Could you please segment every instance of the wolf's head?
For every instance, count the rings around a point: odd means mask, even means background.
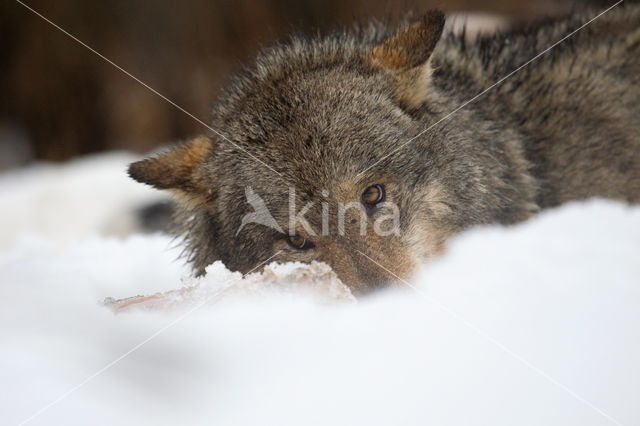
[[[444,125],[430,127],[442,114],[442,106],[431,84],[432,67],[430,59],[443,30],[444,16],[433,10],[417,21],[392,34],[380,26],[312,41],[297,39],[269,50],[259,56],[254,67],[240,75],[221,98],[214,111],[213,134],[187,142],[154,157],[130,165],[130,176],[139,181],[174,192],[183,208],[179,220],[197,272],[219,259],[232,269],[247,272],[274,256],[276,261],[323,261],[332,266],[340,278],[358,292],[407,277],[421,260],[438,252],[447,237],[471,221],[483,221],[473,214],[488,185],[485,169],[476,165],[477,157],[470,143],[469,130],[461,132]]]

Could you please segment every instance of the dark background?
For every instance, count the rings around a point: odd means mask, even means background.
[[[570,12],[572,8],[583,8],[587,3],[603,8],[614,1],[560,0],[523,1],[519,0],[422,0],[394,2],[390,0],[166,0],[144,1],[117,0],[105,1],[68,0],[47,1],[23,0],[27,4],[187,110],[205,121],[217,92],[231,74],[243,64],[247,64],[258,49],[294,31],[311,34],[372,17],[397,17],[408,11],[423,11],[436,6],[446,12],[484,12],[503,16],[514,22],[529,22]],[[25,164],[35,159],[61,161],[79,155],[113,149],[122,149],[143,152],[170,141],[198,134],[204,130],[202,125],[160,98],[59,31],[14,0],[3,0],[0,5],[0,169]]]

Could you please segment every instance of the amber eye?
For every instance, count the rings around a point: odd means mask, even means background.
[[[361,196],[362,203],[371,208],[384,201],[386,196],[384,186],[379,184],[378,184],[367,187],[364,191]]]
[[[292,235],[294,236],[289,236],[287,241],[290,246],[298,250],[306,250],[310,249],[314,247],[314,244],[310,241],[305,238],[298,235]]]

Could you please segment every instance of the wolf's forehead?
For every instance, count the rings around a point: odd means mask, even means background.
[[[377,103],[388,94],[378,76],[364,75],[349,71],[338,68],[331,69],[309,70],[298,70],[284,78],[280,76],[273,80],[268,79],[253,81],[240,97],[241,103],[255,111],[256,106],[266,108],[262,113],[278,113],[303,108],[310,112],[321,113],[327,110],[335,111],[346,108],[362,107],[366,103]]]
[[[285,194],[289,186],[303,187],[308,192],[318,193],[324,190],[330,190],[338,184],[354,178],[384,156],[388,151],[384,147],[407,138],[402,131],[389,125],[374,127],[361,121],[371,118],[346,117],[342,120],[319,122],[313,120],[292,122],[287,126],[268,128],[258,136],[248,137],[241,141],[243,150],[238,149],[230,143],[220,142],[228,147],[219,151],[217,161],[220,169],[229,171],[229,176],[239,178],[235,184],[244,185],[278,185]]]
[[[379,91],[362,89],[361,84],[352,82],[342,85],[317,77],[296,86],[294,79],[283,86],[270,86],[261,93],[255,93],[239,105],[229,111],[230,131],[235,142],[270,167],[263,165],[231,146],[224,150],[222,163],[240,162],[245,174],[255,180],[259,173],[261,179],[279,182],[282,177],[271,175],[274,169],[288,181],[299,185],[304,181],[317,191],[329,188],[332,182],[356,175],[378,159],[384,153],[382,147],[397,140],[404,140],[411,121],[385,94]]]

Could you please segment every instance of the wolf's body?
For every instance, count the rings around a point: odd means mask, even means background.
[[[491,86],[596,16],[596,11],[524,31],[486,37],[469,44],[463,36],[441,35],[444,20],[439,12],[432,12],[396,33],[381,24],[316,40],[297,39],[262,53],[253,69],[242,74],[222,97],[214,112],[213,127],[225,134],[196,139],[169,152],[131,166],[133,178],[177,193],[182,204],[181,227],[197,273],[217,259],[245,273],[278,252],[277,260],[326,261],[345,282],[360,292],[397,278],[408,277],[417,264],[439,252],[449,237],[476,224],[520,222],[545,207],[596,196],[640,203],[640,5],[622,5],[611,10],[499,84]],[[369,231],[362,236],[348,225],[345,233],[317,236],[302,228],[289,229],[289,187],[295,187],[298,205],[313,201],[306,218],[312,226],[333,225],[340,221],[335,209],[322,210],[321,203],[331,206],[360,200],[364,191],[383,186],[387,200],[400,208],[398,231],[385,237]],[[250,224],[238,232],[243,216],[251,210],[244,195],[250,186],[284,230],[282,235],[262,225]],[[384,212],[363,206],[367,231]],[[286,244],[290,234],[314,243],[300,249]],[[353,213],[345,223],[355,223]],[[465,103],[487,89],[471,103]]]
[[[507,129],[517,131],[525,158],[532,165],[531,174],[535,179],[537,195],[536,200],[540,207],[552,206],[571,200],[600,196],[640,202],[640,5],[612,9],[551,49],[559,41],[588,22],[596,13],[585,14],[561,21],[547,23],[535,29],[485,38],[469,45],[460,37],[445,37],[433,56],[436,71],[433,81],[452,108],[469,98],[469,94],[479,93],[550,47],[549,51],[483,95],[482,99],[467,107],[470,112]]]

